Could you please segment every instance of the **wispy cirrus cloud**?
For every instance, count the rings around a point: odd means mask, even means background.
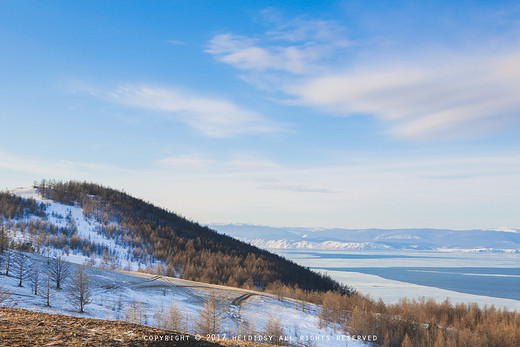
[[[137,107],[170,114],[180,121],[197,130],[204,135],[212,137],[228,137],[243,134],[270,133],[282,131],[282,126],[254,111],[241,107],[230,101],[223,99],[206,97],[193,93],[167,88],[144,86],[139,85],[135,86],[122,86],[108,94],[109,100],[131,107]]]
[[[482,37],[456,49],[407,46],[396,43],[396,49],[389,54],[388,47],[374,39],[370,42],[357,42],[345,36],[346,30],[335,22],[319,20],[285,20],[278,19],[271,22],[272,27],[261,35],[250,37],[229,33],[215,36],[209,43],[207,52],[213,54],[216,59],[240,70],[242,79],[258,87],[281,93],[289,104],[311,107],[335,116],[346,116],[354,114],[364,114],[380,120],[389,136],[409,140],[474,138],[520,125],[520,52],[514,28],[503,28],[503,36],[499,39]]]
[[[242,70],[269,71],[276,71],[299,75],[304,75],[319,68],[322,61],[334,56],[337,52],[350,46],[351,42],[339,34],[344,30],[334,22],[318,20],[294,20],[287,22],[278,21],[273,29],[268,31],[260,37],[250,37],[227,33],[217,35],[210,40],[206,52],[214,55],[217,60]]]
[[[288,87],[287,92],[297,97],[299,103],[324,109],[332,113],[343,115],[358,113],[375,115],[387,124],[392,135],[403,138],[416,139],[447,137],[474,136],[512,124],[518,124],[520,120],[520,51],[470,59],[462,56],[445,56],[442,64],[429,64],[421,60],[412,66],[404,67],[396,63],[384,67],[368,66],[339,74],[324,76],[312,79],[301,85]]]

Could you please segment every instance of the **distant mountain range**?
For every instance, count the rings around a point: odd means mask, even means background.
[[[273,249],[326,249],[349,250],[425,250],[475,252],[520,252],[520,231],[506,227],[494,229],[470,230],[428,229],[340,229],[289,227],[275,227],[241,224],[230,224],[220,225],[216,224],[209,226],[220,232],[249,243],[260,248]]]

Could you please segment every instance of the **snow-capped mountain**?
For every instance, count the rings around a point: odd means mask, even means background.
[[[221,232],[252,244],[258,247],[269,249],[314,249],[359,250],[402,250],[406,249],[450,251],[473,251],[520,252],[520,234],[518,230],[504,227],[495,229],[469,230],[427,229],[337,229],[315,228],[286,228],[241,224],[229,224],[225,225],[211,225],[211,227]]]

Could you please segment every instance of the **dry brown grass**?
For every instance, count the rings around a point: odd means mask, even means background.
[[[140,346],[247,346],[260,346],[253,343],[229,341],[212,342],[206,341],[197,341],[193,335],[152,328],[140,325],[117,321],[110,321],[36,312],[20,309],[1,307],[0,312],[0,346]],[[184,338],[184,341],[170,341],[166,342],[156,341],[149,341],[157,337]]]

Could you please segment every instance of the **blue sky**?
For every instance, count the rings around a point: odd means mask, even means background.
[[[0,1],[0,188],[24,187],[39,179],[87,180],[118,188],[203,223],[250,223],[279,226],[367,228],[373,227],[520,228],[520,7],[516,1],[310,1],[306,2],[228,1]]]

